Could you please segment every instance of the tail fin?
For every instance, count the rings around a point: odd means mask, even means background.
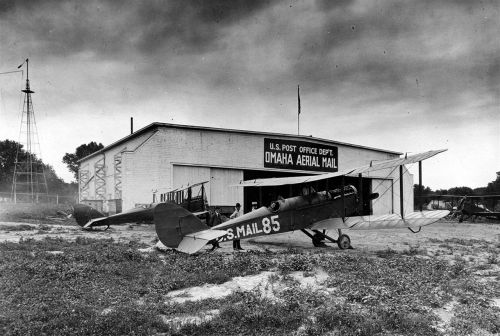
[[[83,204],[75,204],[73,208],[73,216],[78,224],[78,225],[82,227],[87,223],[93,219],[105,217],[105,215],[97,210],[87,205]]]
[[[187,210],[174,203],[161,203],[156,205],[154,212],[154,220],[156,232],[160,241],[165,245],[171,248],[177,248],[185,236],[189,234],[209,229],[209,227],[205,224],[202,221]]]

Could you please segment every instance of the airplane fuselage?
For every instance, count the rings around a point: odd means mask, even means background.
[[[357,192],[354,187],[349,186],[342,197],[338,190],[332,191],[326,191],[315,193],[305,196],[300,196],[279,200],[274,202],[268,207],[262,207],[251,212],[218,225],[211,229],[223,230],[227,230],[227,235],[219,240],[224,241],[230,241],[236,239],[243,239],[286,232],[291,231],[305,229],[315,223],[326,219],[350,216],[357,214],[358,205]],[[343,210],[345,206],[345,213]]]

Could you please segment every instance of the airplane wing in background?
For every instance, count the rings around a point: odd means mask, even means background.
[[[307,183],[326,179],[346,175],[352,175],[396,167],[402,165],[415,163],[429,158],[447,150],[448,149],[443,149],[439,150],[435,150],[401,158],[373,162],[369,165],[359,167],[340,171],[333,173],[328,173],[317,175],[309,175],[293,177],[259,179],[244,181],[238,184],[231,186],[236,187],[252,187],[275,186],[294,184]]]
[[[474,215],[483,216],[500,216],[500,212],[488,211],[484,211],[480,212],[475,212],[471,213]]]
[[[342,218],[333,218],[314,223],[310,228],[314,230],[326,230],[345,229],[360,230],[383,229],[406,228],[419,227],[431,224],[446,216],[450,213],[448,210],[437,210],[433,211],[413,212],[405,215],[403,219],[399,214],[393,214],[369,216],[364,216],[346,217],[344,221]]]
[[[93,218],[88,221],[83,227],[85,229],[98,226],[115,225],[122,225],[127,223],[144,222],[153,222],[153,213],[155,205],[153,204],[152,206],[144,208],[145,207],[139,207],[131,209],[127,211],[106,217]]]
[[[143,208],[144,207],[135,208],[122,213],[120,213],[106,217],[100,217],[91,219],[82,227],[86,229],[93,227],[99,226],[114,225],[123,225],[129,223],[136,223],[140,222],[153,223],[154,217],[154,209],[157,204],[153,204],[149,207]],[[203,211],[199,212],[194,212],[193,215],[197,217],[208,213],[208,211]]]

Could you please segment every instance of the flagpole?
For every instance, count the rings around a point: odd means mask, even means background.
[[[300,87],[298,84],[297,89],[298,107],[298,112],[297,119],[298,123],[297,130],[297,134],[300,135],[300,116],[301,110],[300,93]]]

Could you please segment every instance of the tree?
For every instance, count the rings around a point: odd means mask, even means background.
[[[476,195],[482,195],[486,194],[486,187],[477,187],[479,188],[474,188],[473,190],[473,194]]]
[[[425,196],[433,193],[432,189],[423,185],[421,186],[418,184],[414,184],[414,196],[419,196],[420,193],[423,196]]]
[[[414,204],[416,208],[420,205],[423,204],[427,203],[430,201],[430,197],[433,193],[432,189],[428,187],[423,186],[425,185],[414,184],[414,190],[413,188],[414,198]]]
[[[6,192],[10,192],[12,188],[16,158],[16,153],[17,153],[19,161],[26,161],[27,154],[22,145],[15,141],[5,140],[0,142],[0,191]],[[74,195],[77,191],[77,185],[74,183],[70,184],[66,183],[60,178],[57,175],[52,166],[46,164],[40,159],[35,156],[33,156],[34,163],[39,167],[43,168],[49,194],[70,195]]]
[[[468,187],[464,186],[460,186],[462,187],[455,187],[448,189],[448,194],[453,195],[458,195],[462,196],[469,195],[473,195],[474,193],[472,189]]]
[[[485,189],[485,193],[488,194],[500,194],[500,171],[499,173],[498,171],[496,180],[489,183]]]
[[[12,186],[15,165],[16,155],[17,149],[19,145],[16,141],[6,140],[0,142],[0,190],[6,191],[10,191]],[[20,150],[22,153],[22,155],[26,155],[21,145]]]
[[[83,144],[76,148],[75,153],[66,153],[62,160],[67,166],[70,171],[74,174],[76,180],[78,180],[78,172],[79,166],[78,161],[83,158],[105,147],[101,143],[97,144],[97,143],[93,141],[87,144]]]
[[[43,164],[43,168],[48,189],[50,194],[66,195],[70,196],[74,196],[78,191],[78,185],[75,183],[67,183],[59,177],[57,175],[55,171],[51,165]]]
[[[436,189],[436,194],[439,195],[446,195],[448,194],[448,190],[446,189],[438,189],[437,191]]]

